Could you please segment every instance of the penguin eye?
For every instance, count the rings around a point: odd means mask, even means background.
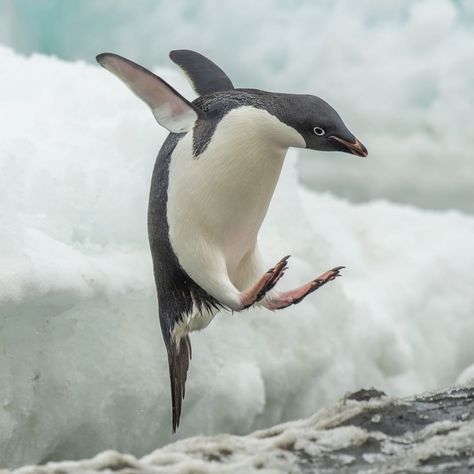
[[[318,136],[322,136],[326,133],[324,129],[320,127],[317,126],[313,128],[313,130],[314,134]]]

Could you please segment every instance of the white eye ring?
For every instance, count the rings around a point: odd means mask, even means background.
[[[313,130],[314,134],[318,136],[322,136],[326,134],[325,130],[320,127],[317,126],[313,128]]]

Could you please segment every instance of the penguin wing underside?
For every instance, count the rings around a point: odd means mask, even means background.
[[[181,95],[167,83],[147,69],[127,59],[112,53],[104,53],[97,56],[96,58],[100,65],[115,75],[122,81],[141,99],[150,107],[157,122],[171,132],[176,133],[183,133],[191,130],[198,118],[205,114],[198,109]]]
[[[220,91],[230,90],[234,89],[232,82],[222,69],[217,66],[217,65],[201,54],[191,50],[172,50],[169,55],[171,60],[183,69],[191,81],[194,89],[200,95],[204,95]]]

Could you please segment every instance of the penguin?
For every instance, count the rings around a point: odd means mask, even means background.
[[[117,54],[105,53],[97,55],[98,63],[116,76],[149,106],[157,122],[170,132],[159,151],[152,175],[148,212],[148,233],[157,293],[160,324],[168,356],[172,406],[172,428],[173,434],[179,425],[188,369],[192,354],[189,333],[206,328],[220,309],[238,312],[257,305],[273,310],[279,310],[298,303],[311,293],[340,275],[341,266],[330,269],[312,280],[292,290],[280,291],[275,287],[287,269],[289,256],[285,256],[267,271],[258,248],[257,235],[267,211],[289,147],[307,148],[312,150],[345,152],[362,157],[367,157],[367,149],[348,129],[336,111],[321,98],[311,95],[266,92],[258,89],[236,88],[222,69],[204,56],[191,50],[173,50],[169,56],[187,75],[198,97],[191,103],[162,79],[143,67]]]

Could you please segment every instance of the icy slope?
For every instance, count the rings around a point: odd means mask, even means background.
[[[168,371],[159,327],[145,226],[148,186],[154,159],[163,134],[147,109],[120,84],[98,67],[37,56],[27,59],[0,47],[0,131],[0,461],[0,466],[10,467],[52,460],[88,457],[109,448],[140,456],[171,440]],[[277,314],[257,309],[241,314],[219,316],[206,331],[193,335],[194,351],[179,437],[224,432],[241,434],[309,414],[340,397],[346,391],[372,384],[396,396],[451,383],[474,359],[474,293],[474,218],[458,213],[435,213],[379,202],[356,206],[326,195],[311,193],[297,184],[294,153],[290,154],[260,240],[269,265],[290,252],[293,256],[281,287],[291,287],[335,265],[347,265],[344,276],[297,306]],[[159,72],[189,96],[181,78],[166,69]],[[354,177],[354,186],[365,186],[364,172]]]
[[[231,473],[298,474],[302,473],[347,474],[393,474],[402,472],[433,473],[445,474],[452,471],[461,474],[473,473],[474,460],[474,386],[452,388],[405,399],[392,398],[374,389],[364,390],[349,394],[333,406],[322,410],[310,418],[290,422],[241,437],[226,435],[193,437],[161,448],[139,460],[132,456],[111,451],[101,453],[93,459],[74,462],[51,463],[44,466],[29,466],[16,470],[15,474],[98,473],[107,470],[129,474],[152,473],[160,474]]]

